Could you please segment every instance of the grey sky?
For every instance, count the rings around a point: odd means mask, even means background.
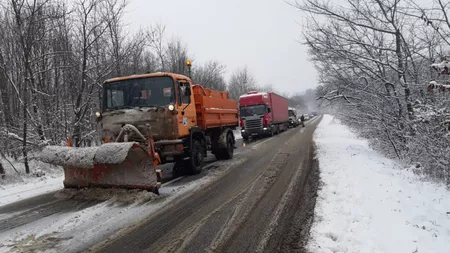
[[[282,92],[296,92],[315,87],[317,83],[315,67],[308,61],[307,49],[296,40],[301,39],[301,27],[298,23],[301,19],[301,13],[282,0],[229,0],[225,1],[213,0],[132,0],[127,10],[126,21],[134,28],[149,26],[159,22],[165,25],[168,36],[177,36],[187,44],[196,61],[200,63],[210,60],[219,60],[227,66],[227,77],[234,69],[246,65],[261,85],[271,84],[278,90]]]

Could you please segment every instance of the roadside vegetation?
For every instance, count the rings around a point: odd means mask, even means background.
[[[448,65],[450,24],[448,16],[450,6],[446,1],[434,0],[431,5],[424,6],[418,1],[378,0],[360,1],[356,0],[344,1],[305,0],[294,3],[295,7],[301,10],[305,16],[304,40],[310,51],[310,55],[319,73],[320,85],[317,89],[317,96],[323,107],[340,118],[366,138],[370,139],[373,145],[390,156],[416,165],[416,172],[430,178],[450,184],[450,132],[450,93]]]

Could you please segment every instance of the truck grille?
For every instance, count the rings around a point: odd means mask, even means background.
[[[262,128],[263,122],[262,118],[258,119],[255,119],[245,120],[245,129],[248,131],[254,130],[258,130]]]

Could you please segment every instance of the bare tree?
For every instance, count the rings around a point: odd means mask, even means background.
[[[81,144],[82,128],[86,114],[89,111],[92,98],[96,93],[96,88],[101,80],[101,76],[96,77],[92,76],[98,66],[94,66],[90,65],[95,53],[94,48],[100,49],[98,43],[103,37],[107,31],[108,27],[108,21],[99,13],[103,5],[103,0],[79,0],[76,4],[76,15],[80,21],[76,26],[80,37],[76,39],[80,47],[77,48],[75,54],[79,60],[79,73],[75,73],[75,79],[70,80],[75,90],[73,103],[74,117],[72,122],[73,128],[73,135],[74,145],[78,146]]]
[[[115,70],[114,74],[118,76],[122,76],[122,60],[124,52],[120,50],[124,49],[125,37],[126,36],[123,32],[122,25],[123,12],[127,4],[127,0],[105,0],[103,5],[104,9],[105,22],[106,22],[111,43],[111,55],[113,55],[115,63]]]
[[[156,56],[159,61],[160,66],[159,69],[160,71],[164,71],[167,69],[166,66],[166,52],[164,44],[165,29],[166,29],[164,25],[160,24],[158,24],[153,28],[151,28],[148,32],[147,30],[147,35],[151,42],[150,44],[155,53]]]
[[[235,71],[232,75],[229,81],[228,87],[228,91],[232,99],[236,99],[237,100],[240,96],[245,94],[250,91],[255,90],[257,90],[257,84],[255,79],[248,70],[247,66],[236,70]]]
[[[205,87],[217,90],[222,90],[222,91],[226,89],[226,82],[224,77],[225,69],[224,65],[217,61],[210,61],[201,66],[195,66],[193,69],[192,78],[194,82],[204,85]]]
[[[0,80],[0,145],[1,163],[14,159],[23,163],[27,174],[33,170],[28,163],[35,152],[48,143],[66,145],[69,137],[75,146],[90,145],[97,140],[96,133],[97,124],[93,121],[95,112],[101,108],[102,84],[104,80],[117,76],[160,71],[170,71],[186,75],[185,62],[189,54],[187,46],[179,39],[166,40],[163,25],[151,26],[147,29],[134,32],[127,32],[123,15],[127,5],[127,0],[77,0],[69,3],[64,0],[9,0],[0,2]],[[209,62],[203,65],[199,64],[193,67],[195,78],[207,86],[221,89],[225,89],[224,67],[217,62]]]
[[[165,50],[165,55],[166,59],[164,64],[162,65],[166,67],[164,71],[181,74],[188,74],[187,71],[185,63],[188,58],[188,51],[187,46],[183,44],[183,43],[180,39],[176,38],[175,38],[168,42],[166,49]]]
[[[306,0],[301,3],[297,3],[296,7],[304,11],[308,16],[307,26],[304,33],[305,43],[309,46],[311,56],[319,72],[319,79],[322,85],[318,91],[318,98],[325,105],[334,106],[339,114],[348,123],[359,130],[362,135],[373,140],[374,145],[387,152],[396,154],[396,157],[409,161],[421,161],[429,168],[444,168],[448,162],[438,158],[439,150],[445,149],[439,141],[432,142],[427,132],[434,127],[423,121],[424,108],[431,102],[423,91],[423,83],[432,76],[430,65],[440,45],[446,44],[444,37],[425,30],[430,20],[439,20],[445,24],[445,15],[432,19],[425,11],[421,13],[411,8],[410,2],[391,0],[376,0],[364,1],[352,0],[337,3],[321,0]],[[418,154],[428,154],[426,158],[422,158]]]

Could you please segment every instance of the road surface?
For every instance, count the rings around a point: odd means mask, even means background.
[[[24,200],[0,207],[0,252],[36,252],[40,251],[59,252],[278,252],[300,252],[309,230],[310,218],[313,211],[317,184],[317,167],[313,153],[312,135],[320,119],[309,120],[306,128],[299,127],[270,138],[263,138],[245,143],[238,139],[234,160],[217,162],[210,155],[205,172],[195,176],[184,177],[168,182],[169,186],[161,189],[180,189],[198,181],[212,173],[221,173],[216,179],[173,198],[167,197],[159,201],[163,203],[159,209],[150,204],[139,207],[146,213],[139,213],[139,220],[118,221],[132,215],[127,207],[105,207],[109,212],[95,214],[87,221],[82,219],[98,206],[102,205],[102,201],[96,200],[62,199],[55,197],[55,192]],[[104,233],[97,235],[95,226],[102,228],[104,222],[104,227],[118,222]],[[166,179],[170,178],[169,165],[163,168]],[[84,235],[76,236],[89,229],[94,230]],[[23,238],[18,241],[9,238]],[[57,231],[52,233],[39,231]],[[65,230],[58,234],[59,229]]]
[[[317,180],[317,164],[313,158],[314,149],[312,141],[313,132],[319,120],[315,120],[304,129],[299,127],[267,140],[245,154],[249,160],[229,170],[221,179],[204,188],[181,199],[156,213],[136,227],[123,231],[113,239],[108,240],[90,251],[95,252],[284,252],[300,252],[305,239],[311,210],[310,201],[315,193],[315,183],[306,184],[308,175],[313,171],[312,181]]]

